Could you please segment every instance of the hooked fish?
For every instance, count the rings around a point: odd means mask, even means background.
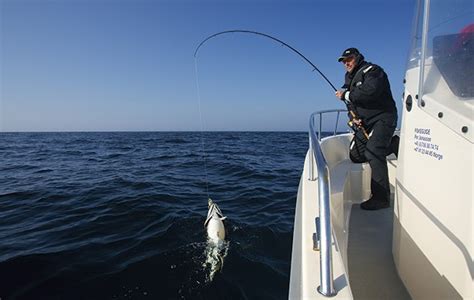
[[[204,224],[206,228],[208,239],[208,244],[205,251],[206,260],[202,266],[209,271],[206,275],[206,282],[212,282],[216,273],[222,270],[229,245],[225,241],[225,229],[223,221],[227,218],[222,213],[218,206],[209,197],[208,202],[208,212],[206,220]]]
[[[216,203],[214,203],[209,197],[208,202],[208,212],[206,220],[204,224],[206,228],[209,240],[216,244],[221,244],[225,239],[225,229],[223,221],[227,218],[222,214],[220,209]]]

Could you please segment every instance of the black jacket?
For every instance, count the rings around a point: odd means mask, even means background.
[[[381,67],[362,60],[353,71],[345,74],[345,83],[343,87],[348,90],[344,95],[353,105],[360,118],[369,130],[377,120],[385,119],[388,122],[396,124],[397,118],[397,111],[394,100],[391,93],[390,86],[387,75]]]

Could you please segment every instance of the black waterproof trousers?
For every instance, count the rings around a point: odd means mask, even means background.
[[[390,188],[386,155],[392,152],[391,145],[392,138],[396,125],[396,116],[394,119],[390,118],[378,120],[371,128],[369,132],[371,132],[369,139],[366,146],[365,156],[372,170],[371,181],[371,185],[372,197],[378,200],[385,201],[389,201],[390,197]]]

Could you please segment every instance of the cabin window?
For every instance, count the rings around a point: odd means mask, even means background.
[[[441,98],[445,98],[461,100],[472,99],[474,96],[474,74],[473,70],[474,62],[474,25],[472,17],[474,13],[474,6],[471,0],[453,0],[449,1],[441,0],[430,0],[430,4],[428,18],[428,28],[426,34],[426,45],[424,61],[422,95],[429,94],[441,101]],[[445,94],[445,91],[451,92],[452,98]],[[423,10],[423,4],[419,9]],[[423,20],[418,22],[422,24]],[[446,86],[447,84],[448,88],[442,88]]]
[[[433,60],[441,75],[447,83],[451,91],[457,96],[463,98],[470,98],[474,97],[474,24],[472,24],[472,32],[467,31],[463,33],[457,34],[446,35],[434,37],[433,42]]]

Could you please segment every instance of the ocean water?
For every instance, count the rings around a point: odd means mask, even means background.
[[[205,152],[202,152],[201,132],[108,132],[104,133],[0,133],[0,299],[286,299],[288,295],[294,213],[297,190],[308,142],[307,133],[289,132],[202,132]],[[203,224],[207,213],[207,189],[226,217],[226,242],[222,249],[210,249]],[[209,261],[211,251],[218,251],[224,262],[216,269]]]

